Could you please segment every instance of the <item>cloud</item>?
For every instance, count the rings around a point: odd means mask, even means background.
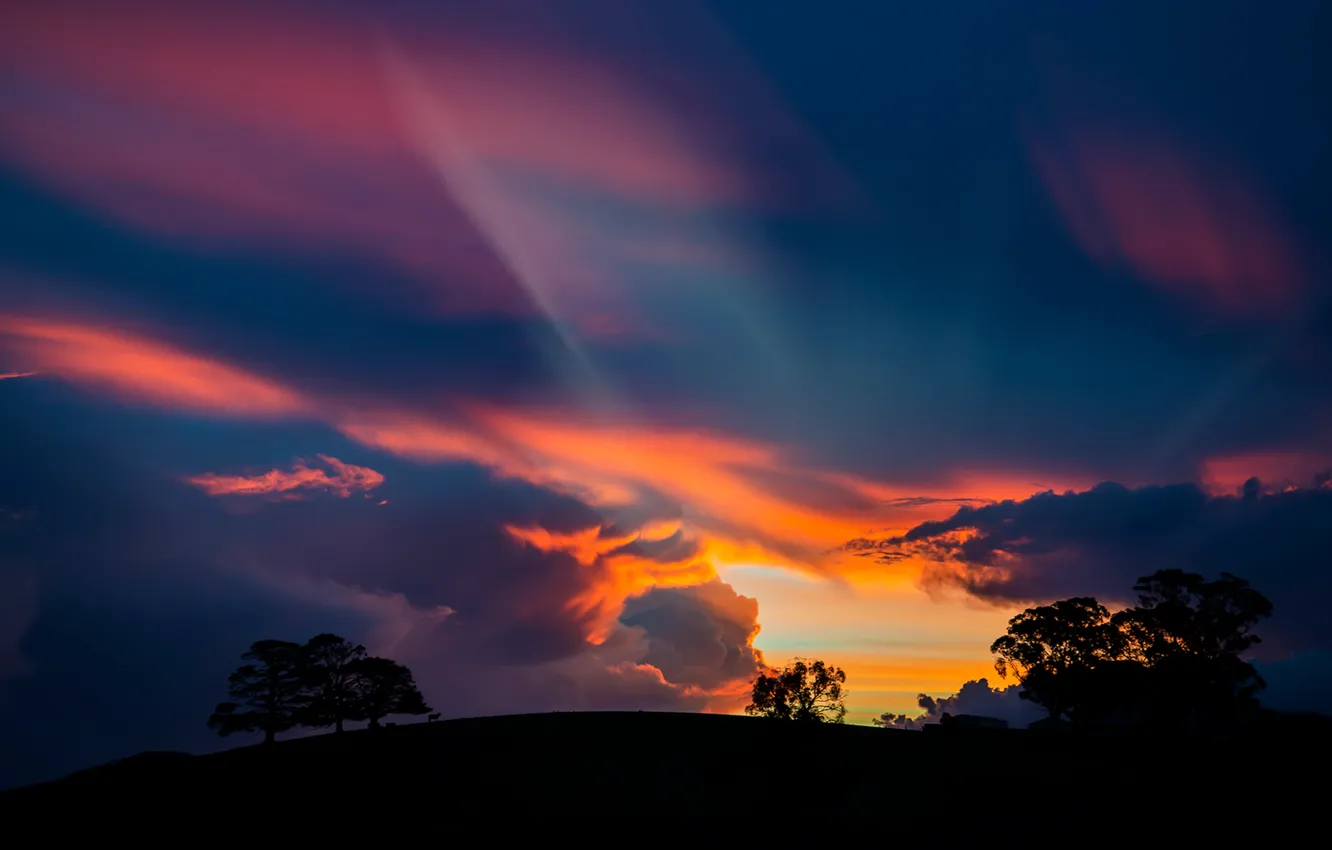
[[[374,615],[377,633],[392,635],[394,651],[417,661],[437,693],[446,693],[441,710],[457,713],[483,706],[509,711],[542,708],[544,691],[534,683],[547,682],[576,703],[592,692],[608,699],[616,684],[653,693],[653,705],[709,706],[716,691],[729,695],[735,689],[722,670],[706,681],[653,667],[654,635],[620,621],[627,599],[713,581],[716,573],[696,545],[671,539],[638,541],[634,529],[604,536],[605,518],[578,499],[515,479],[496,479],[477,467],[395,474],[398,490],[391,510],[366,512],[342,501],[283,501],[261,515],[213,517],[206,535],[193,543],[207,548],[220,569],[241,570],[266,586],[286,588],[306,600],[320,599]],[[719,623],[756,614],[725,585],[700,589],[695,607],[712,612]],[[430,496],[418,490],[427,480],[447,488]],[[657,523],[645,522],[649,538],[660,532]],[[753,622],[736,639],[745,644]],[[474,692],[490,686],[497,690],[489,696]]]
[[[653,589],[693,585],[715,579],[715,568],[697,540],[685,540],[682,532],[677,539],[683,544],[673,549],[657,544],[640,544],[636,535],[605,537],[602,533],[605,526],[592,527],[572,534],[551,534],[543,529],[528,529],[506,526],[506,531],[529,547],[545,552],[568,554],[586,569],[587,586],[568,601],[568,607],[585,615],[591,627],[588,640],[601,643],[619,623],[619,616],[625,599]]]
[[[296,393],[272,381],[215,360],[185,352],[173,345],[119,330],[59,320],[0,314],[0,347],[18,359],[46,373],[130,400],[193,413],[266,418],[295,416],[307,412],[308,403]]]
[[[297,420],[320,422],[362,446],[419,463],[474,463],[501,477],[519,480],[579,499],[610,516],[624,516],[636,506],[651,507],[644,519],[683,519],[691,537],[710,561],[772,563],[817,570],[836,563],[838,546],[873,529],[906,529],[924,517],[945,516],[961,492],[974,491],[978,501],[1025,495],[1035,488],[1021,476],[980,472],[944,478],[934,493],[904,488],[802,465],[783,447],[709,429],[661,426],[646,419],[592,414],[568,407],[521,407],[446,398],[430,407],[370,397],[340,396],[336,385],[314,392],[151,337],[104,324],[16,315],[0,315],[0,345],[55,378],[119,400],[188,413],[254,421]],[[278,487],[283,475],[319,477],[319,470],[269,473],[268,483],[207,478],[210,489]]]
[[[0,380],[14,379],[34,376],[40,373],[35,372],[9,372],[7,373],[0,373]]]
[[[920,693],[917,703],[922,713],[913,717],[888,713],[876,720],[875,724],[893,728],[918,729],[927,724],[939,723],[944,712],[954,716],[965,714],[991,717],[1007,721],[1011,728],[1024,728],[1032,722],[1041,719],[1048,714],[1043,709],[1020,697],[1021,686],[1015,684],[1000,688],[991,688],[987,678],[965,682],[956,694],[937,699]]]
[[[1237,163],[1220,161],[1157,134],[1085,127],[1032,140],[1031,157],[1051,196],[1081,247],[1095,260],[1130,270],[1150,283],[1224,314],[1254,317],[1284,316],[1300,301],[1307,283],[1295,246],[1268,198],[1245,176]]]
[[[804,181],[805,190],[847,184],[820,147],[725,39],[718,38],[703,7],[673,7],[671,17],[599,3],[602,29],[574,34],[543,16],[538,2],[508,3],[508,14],[469,14],[459,10],[309,9],[308,17],[256,4],[128,2],[111,13],[97,3],[61,0],[16,12],[0,39],[11,97],[22,103],[0,144],[0,153],[67,196],[147,232],[196,244],[366,259],[402,272],[411,283],[387,295],[400,308],[441,316],[546,314],[573,324],[587,337],[662,336],[629,283],[670,269],[727,277],[755,270],[755,252],[723,218],[698,214],[788,204],[797,186],[787,176],[803,169],[821,172],[827,179]],[[689,29],[689,59],[714,69],[706,78],[679,74],[679,51],[661,53],[662,24]],[[802,157],[806,169],[756,168],[751,149]],[[244,44],[245,66],[235,67],[236,46]]]
[[[615,710],[732,711],[744,704],[756,665],[763,657],[751,644],[757,630],[756,605],[720,581],[710,581],[696,587],[656,588],[628,601],[624,611],[600,642],[578,653],[529,664],[496,666],[470,655],[450,652],[436,634],[433,644],[400,645],[399,655],[412,661],[413,668],[425,671],[424,681],[436,683],[431,702],[448,716],[559,710]]]
[[[642,661],[658,669],[668,681],[714,692],[725,687],[738,688],[743,695],[763,665],[763,654],[752,645],[760,630],[757,600],[740,595],[729,585],[717,579],[700,584],[682,587],[658,587],[627,601],[619,620],[625,626],[644,630],[649,648]]]
[[[1332,545],[1332,490],[1311,473],[1303,488],[1271,491],[1252,478],[1239,495],[1210,495],[1196,484],[1129,487],[1107,481],[1084,492],[1048,493],[978,508],[962,508],[946,520],[923,523],[884,544],[926,559],[925,583],[959,587],[973,596],[997,602],[1022,603],[1093,594],[1107,601],[1130,602],[1134,580],[1162,568],[1182,568],[1212,576],[1226,571],[1246,579],[1274,601],[1275,617],[1259,631],[1270,639],[1262,646],[1268,654],[1332,646],[1324,602],[1332,590],[1332,575],[1311,568]]]
[[[255,475],[220,475],[213,473],[205,473],[185,478],[187,482],[214,496],[279,496],[283,498],[302,498],[301,490],[323,490],[342,498],[350,498],[354,492],[369,493],[384,482],[384,476],[371,468],[344,463],[336,458],[321,454],[316,456],[332,470],[332,474],[325,470],[312,467],[304,460],[297,460],[291,472],[277,469]]]
[[[1309,485],[1311,469],[1314,473],[1314,486],[1325,486],[1327,479],[1320,477],[1324,471],[1332,470],[1332,451],[1305,450],[1301,451],[1271,451],[1211,457],[1205,460],[1200,471],[1200,482],[1211,495],[1231,495],[1241,492],[1246,482],[1256,477],[1266,489],[1277,491]]]

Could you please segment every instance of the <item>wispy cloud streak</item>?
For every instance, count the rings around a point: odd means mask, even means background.
[[[205,473],[186,478],[187,482],[214,496],[275,496],[283,498],[304,498],[304,491],[324,491],[342,498],[349,498],[355,493],[369,493],[384,482],[384,476],[372,468],[345,463],[336,458],[320,454],[317,458],[328,466],[330,471],[311,466],[305,460],[298,460],[291,470],[274,469],[263,473],[251,475],[224,475]]]

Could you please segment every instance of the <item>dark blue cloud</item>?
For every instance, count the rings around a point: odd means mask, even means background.
[[[739,595],[725,583],[714,581],[685,588],[658,588],[629,601],[619,619],[625,626],[644,629],[650,646],[643,662],[658,668],[668,680],[706,688],[751,680],[762,665],[762,656],[751,644],[757,629],[758,601]]]
[[[934,560],[937,566],[926,578],[961,586],[977,597],[998,601],[1023,602],[1089,595],[1128,604],[1136,579],[1161,569],[1180,568],[1212,576],[1226,572],[1245,578],[1274,602],[1275,615],[1260,633],[1269,639],[1262,648],[1269,658],[1300,650],[1326,649],[1332,642],[1326,606],[1332,591],[1332,574],[1323,568],[1332,539],[1332,490],[1324,486],[1264,494],[1255,478],[1239,496],[1210,496],[1191,484],[1129,488],[1108,481],[1086,492],[1044,493],[1019,502],[1009,501],[977,508],[964,507],[947,520],[920,524],[901,537],[883,543],[887,551],[914,551]],[[952,534],[963,530],[973,534],[959,543]]]
[[[944,713],[952,715],[970,715],[994,718],[1007,722],[1010,728],[1018,729],[1025,728],[1031,723],[1048,716],[1046,711],[1032,702],[1021,697],[1022,687],[1018,683],[992,688],[987,678],[965,682],[955,694],[936,699],[925,694],[920,694],[916,703],[921,713],[914,716],[903,714],[887,714],[876,720],[876,724],[890,728],[921,729],[923,725],[939,723]]]

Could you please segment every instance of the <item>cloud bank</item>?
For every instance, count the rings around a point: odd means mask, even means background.
[[[1010,728],[1023,728],[1047,715],[1043,709],[1020,697],[1021,686],[1016,684],[993,689],[986,678],[965,682],[956,694],[937,699],[921,693],[916,702],[922,713],[915,716],[888,713],[875,720],[875,724],[889,728],[920,730],[924,725],[939,723],[943,714],[984,716],[1007,721]]]
[[[1269,637],[1262,651],[1284,653],[1308,649],[1326,649],[1332,640],[1324,605],[1332,588],[1332,577],[1324,570],[1312,569],[1332,546],[1332,492],[1327,474],[1315,474],[1301,487],[1268,488],[1252,477],[1236,495],[1211,495],[1197,484],[1129,487],[1107,481],[1083,492],[1047,493],[977,508],[963,507],[948,519],[922,523],[900,536],[884,539],[877,546],[890,555],[909,553],[926,561],[925,583],[960,588],[974,597],[995,602],[1022,604],[1092,594],[1110,603],[1130,603],[1135,578],[1168,568],[1181,568],[1213,576],[1225,571],[1244,578],[1274,601],[1275,615],[1261,633]]]

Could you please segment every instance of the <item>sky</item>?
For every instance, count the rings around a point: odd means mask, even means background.
[[[1327,234],[1332,221],[1332,110],[1316,48],[1332,16],[1319,0],[1084,0],[885,2],[522,0],[475,2],[51,0],[7,6],[0,39],[0,657],[0,786],[35,781],[147,749],[207,750],[228,746],[203,724],[251,641],[337,632],[410,665],[429,702],[447,717],[552,710],[741,711],[757,670],[806,656],[847,670],[851,721],[964,709],[1019,719],[1027,707],[995,672],[987,647],[1019,609],[1076,594],[1126,605],[1135,578],[1165,566],[1244,576],[1275,602],[1257,658],[1272,707],[1331,711],[1332,329]]]

